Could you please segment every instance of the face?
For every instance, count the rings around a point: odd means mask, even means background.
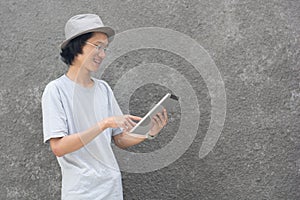
[[[103,48],[106,48],[108,44],[108,39],[106,34],[98,32],[94,32],[92,37],[87,40],[85,45],[83,47],[82,52],[83,53],[78,55],[77,60],[79,61],[81,69],[82,68],[84,68],[91,72],[94,72],[98,70],[100,65],[106,54]],[[99,47],[100,44],[101,48],[95,48],[98,46]]]

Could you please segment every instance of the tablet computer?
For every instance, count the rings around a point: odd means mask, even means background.
[[[157,113],[162,112],[164,108],[166,109],[167,113],[170,113],[174,111],[174,107],[175,108],[179,98],[172,94],[168,93],[148,112],[130,131],[130,133],[145,135],[150,131],[151,127],[151,121],[152,117],[156,115]]]

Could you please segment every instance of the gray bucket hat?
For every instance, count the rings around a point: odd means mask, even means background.
[[[62,49],[74,38],[83,34],[91,32],[102,32],[106,34],[107,34],[110,43],[113,39],[114,34],[115,36],[115,31],[110,27],[104,25],[101,19],[98,15],[92,14],[80,14],[72,17],[68,20],[65,26],[65,39],[61,45],[60,46],[61,50]]]

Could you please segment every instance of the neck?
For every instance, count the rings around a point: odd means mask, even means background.
[[[82,68],[79,67],[75,65],[70,65],[68,72],[67,71],[66,76],[72,80],[73,81],[83,86],[84,87],[92,87],[94,83],[93,82],[92,78],[91,80],[91,75],[89,71],[82,67]]]

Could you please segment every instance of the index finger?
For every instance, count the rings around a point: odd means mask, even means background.
[[[129,115],[130,119],[136,120],[139,121],[143,118],[137,116]]]

